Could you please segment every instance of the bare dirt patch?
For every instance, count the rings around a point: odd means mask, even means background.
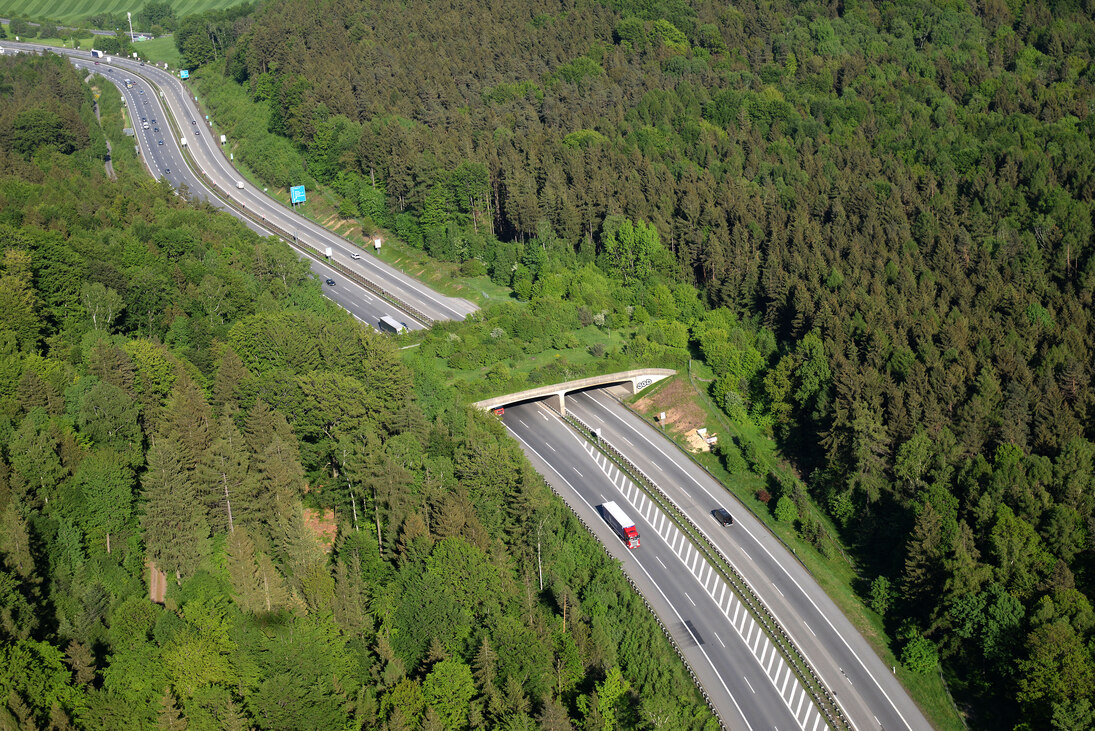
[[[337,526],[333,509],[322,510],[324,511],[308,508],[304,508],[303,517],[306,525],[324,547],[325,551],[330,552],[333,546],[337,532]]]
[[[643,413],[656,413],[664,412],[666,416],[664,426],[684,439],[693,452],[710,451],[709,445],[698,435],[696,430],[706,426],[706,414],[702,407],[695,402],[695,394],[690,385],[679,376],[651,396],[641,399],[634,404],[634,408]]]
[[[165,573],[157,568],[154,562],[148,561],[146,564],[149,570],[149,595],[152,602],[163,604],[165,600],[167,585]]]

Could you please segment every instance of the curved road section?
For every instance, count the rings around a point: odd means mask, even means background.
[[[793,554],[767,528],[724,487],[645,420],[625,408],[602,389],[567,395],[567,409],[589,426],[601,429],[601,436],[654,481],[706,535],[707,539],[729,559],[812,665],[856,731],[872,729],[919,731],[931,725],[888,667]],[[735,523],[724,528],[713,518],[711,511],[720,506],[730,509]]]
[[[646,602],[663,623],[725,727],[750,731],[776,729],[814,731],[829,727],[816,706],[773,645],[718,571],[713,570],[684,533],[624,474],[566,426],[543,402],[530,402],[506,408],[502,421],[519,442],[535,467],[620,564]],[[612,501],[637,525],[641,546],[630,551],[606,521],[601,506]]]
[[[206,182],[195,174],[186,164],[177,140],[168,127],[166,113],[154,86],[136,76],[129,76],[126,70],[79,59],[70,59],[77,68],[95,73],[116,86],[126,108],[134,134],[133,142],[137,147],[142,163],[154,178],[165,180],[188,197],[205,201],[239,218],[247,225],[262,236],[277,235],[229,206],[209,189]],[[361,321],[377,329],[381,316],[395,316],[410,329],[421,329],[425,326],[386,300],[346,277],[323,261],[301,255],[308,260],[311,270],[324,283],[323,294]],[[124,84],[127,77],[132,81],[131,87]]]
[[[444,296],[319,225],[298,215],[244,180],[223,154],[219,144],[219,134],[215,135],[199,110],[193,97],[177,77],[158,67],[116,57],[96,65],[89,52],[29,44],[3,42],[15,48],[38,51],[45,50],[66,55],[97,71],[109,68],[134,80],[144,78],[149,81],[173,118],[174,128],[160,124],[162,130],[176,136],[178,147],[186,147],[202,179],[222,197],[230,200],[253,216],[318,251],[332,250],[331,259],[343,268],[353,272],[378,286],[391,296],[409,304],[431,320],[462,320],[478,308],[472,303],[463,299]]]
[[[538,403],[506,408],[505,421],[534,463],[618,559],[669,631],[726,724],[733,728],[817,729],[825,724],[796,683],[720,582],[664,517],[629,481],[579,440],[565,423]],[[793,555],[721,485],[654,428],[600,389],[567,395],[567,407],[659,485],[695,525],[704,526],[705,537],[728,558],[811,663],[856,731],[930,728],[926,718],[869,645]],[[217,196],[230,197],[236,204],[315,247],[331,247],[339,263],[376,281],[433,319],[461,320],[476,309],[469,301],[442,296],[295,213],[245,183],[243,187],[182,83],[165,71],[122,59],[97,66],[86,52],[48,48],[74,57],[74,62],[118,85],[134,118],[137,141],[152,174],[224,208]],[[642,548],[628,552],[604,522],[598,506],[614,499],[641,525]],[[324,292],[362,319],[369,307],[346,296],[358,287],[328,288]],[[717,506],[729,507],[736,521],[730,527],[719,526],[709,513]],[[184,137],[200,176],[185,166],[177,137]],[[312,269],[326,279],[335,272],[315,261]],[[47,48],[4,41],[3,45],[31,51]],[[171,135],[164,102],[179,127]],[[155,87],[140,80],[142,75],[162,86],[163,97]],[[383,301],[366,318],[392,307]],[[130,90],[121,81],[127,76],[136,82]],[[267,233],[252,219],[251,227]]]

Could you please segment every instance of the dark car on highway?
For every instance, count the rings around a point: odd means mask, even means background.
[[[728,526],[733,524],[733,519],[730,513],[722,507],[720,507],[713,510],[712,514],[721,525]]]
[[[335,280],[331,278],[327,278],[326,280],[326,284],[330,286],[334,286],[335,284]]]

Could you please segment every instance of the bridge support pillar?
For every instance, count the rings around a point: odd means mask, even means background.
[[[548,405],[555,409],[561,416],[566,416],[564,394],[561,392],[548,396],[547,401]]]

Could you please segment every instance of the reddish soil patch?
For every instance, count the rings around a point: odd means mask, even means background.
[[[633,405],[635,409],[645,414],[665,412],[666,416],[664,426],[669,430],[684,438],[693,451],[709,451],[710,447],[706,443],[695,431],[706,425],[707,416],[702,407],[695,402],[696,395],[690,385],[682,377],[674,377],[667,385],[651,396],[642,398]]]
[[[159,570],[152,561],[148,561],[147,565],[149,573],[150,600],[156,603],[163,604],[165,600],[167,584],[165,572]]]
[[[305,507],[303,514],[304,520],[306,525],[324,546],[326,552],[330,552],[333,546],[337,532],[337,524],[335,520],[333,508],[322,511]]]

